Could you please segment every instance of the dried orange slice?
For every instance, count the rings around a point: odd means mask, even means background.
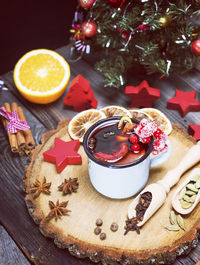
[[[130,114],[131,112],[131,117],[139,121],[140,121],[144,118],[150,121],[154,120],[153,119],[151,116],[144,112],[139,109],[129,109]]]
[[[38,50],[33,50],[25,54],[17,63],[14,70],[14,78],[15,84],[20,93],[28,100],[35,103],[46,104],[54,101],[62,95],[65,90],[70,78],[70,68],[68,64],[62,56],[55,52],[50,50],[44,49],[36,49]]]
[[[143,108],[140,110],[146,113],[153,118],[153,119],[157,124],[160,129],[167,135],[169,135],[171,133],[172,129],[172,125],[170,121],[166,116],[164,113],[157,109],[153,108]]]
[[[125,108],[120,106],[112,105],[111,106],[107,106],[100,109],[101,111],[105,113],[106,117],[121,116],[127,116],[131,117],[131,115],[129,111],[130,110],[128,110]]]
[[[83,142],[83,138],[86,132],[93,124],[102,119],[106,118],[106,116],[102,111],[95,109],[88,109],[90,110],[86,110],[79,113],[75,116],[72,119],[69,123],[68,128],[69,135],[70,135],[72,139],[77,139],[81,142]]]

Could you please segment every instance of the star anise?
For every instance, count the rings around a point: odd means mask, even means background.
[[[49,213],[46,217],[45,220],[48,221],[52,219],[52,218],[56,218],[54,219],[56,220],[62,216],[65,215],[69,214],[67,213],[72,211],[66,208],[66,207],[68,203],[68,201],[66,201],[59,203],[59,201],[58,199],[55,205],[54,202],[50,201],[49,200],[49,205],[50,209],[51,209]]]
[[[58,190],[63,192],[64,195],[68,194],[72,194],[71,193],[76,191],[77,190],[79,185],[78,180],[77,178],[70,178],[67,180],[68,179],[64,179],[64,181],[59,187],[58,185]]]
[[[33,196],[34,199],[38,197],[40,194],[41,193],[50,194],[50,190],[49,189],[51,185],[51,182],[47,183],[46,184],[46,179],[44,176],[41,180],[41,182],[38,180],[35,181],[35,182],[29,190],[32,193],[34,193]]]

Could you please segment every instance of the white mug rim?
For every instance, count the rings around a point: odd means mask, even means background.
[[[136,160],[130,163],[126,164],[109,164],[99,160],[93,156],[91,152],[88,150],[87,146],[88,140],[92,133],[94,132],[95,128],[99,126],[99,125],[108,121],[116,120],[120,120],[121,118],[121,116],[113,116],[115,117],[111,117],[103,119],[97,122],[90,127],[86,132],[84,136],[83,142],[83,146],[86,153],[89,159],[90,159],[97,164],[109,168],[117,169],[130,167],[138,164],[145,160],[150,154],[152,150],[153,146],[153,141],[154,143],[153,137],[150,138],[152,138],[150,142],[147,150],[143,156]],[[131,118],[134,123],[139,123],[139,121],[135,119]]]

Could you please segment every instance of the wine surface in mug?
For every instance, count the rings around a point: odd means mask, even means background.
[[[133,162],[144,156],[148,148],[149,144],[145,144],[139,141],[138,137],[133,130],[128,132],[124,133],[123,128],[119,130],[118,126],[119,120],[115,120],[102,124],[93,131],[90,136],[87,143],[87,147],[90,153],[97,159],[107,164],[123,165],[132,163]]]

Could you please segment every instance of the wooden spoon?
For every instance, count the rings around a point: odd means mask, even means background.
[[[165,201],[167,194],[171,188],[173,186],[177,183],[184,172],[193,166],[198,162],[200,161],[200,140],[196,145],[192,146],[185,155],[175,168],[167,172],[167,174],[160,180],[156,183],[148,185],[131,203],[128,208],[128,217],[131,218],[136,216],[136,212],[135,209],[139,201],[140,197],[141,194],[145,192],[151,192],[152,196],[152,200],[143,217],[143,220],[137,224],[139,227],[143,225],[162,205]]]
[[[184,215],[187,214],[191,213],[192,211],[196,206],[200,200],[200,190],[198,191],[197,196],[194,203],[187,209],[182,208],[180,201],[180,193],[183,188],[197,175],[200,175],[200,168],[195,168],[186,178],[182,184],[178,187],[173,196],[172,201],[172,205],[175,210],[179,213]]]

